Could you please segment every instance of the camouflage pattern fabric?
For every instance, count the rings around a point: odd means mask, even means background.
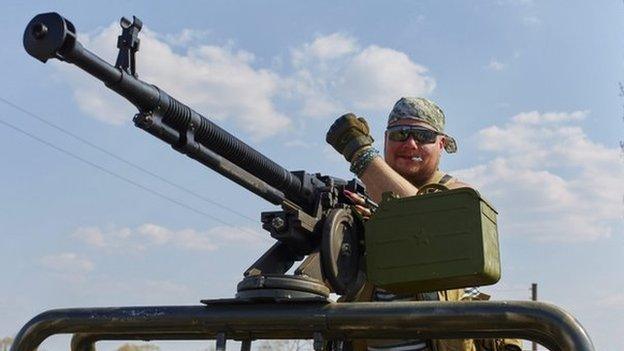
[[[445,150],[449,153],[453,153],[457,151],[457,144],[454,138],[444,133],[445,117],[443,110],[432,101],[421,97],[404,97],[397,101],[389,115],[388,120],[388,126],[401,119],[412,119],[426,123],[435,131],[445,136]]]
[[[411,340],[354,340],[351,346],[351,351],[480,351],[522,351],[522,341],[518,339],[445,339],[421,340],[413,339]],[[385,301],[389,302],[399,300],[432,301],[430,300],[459,302],[476,301],[485,301],[490,299],[490,295],[480,292],[477,288],[473,287],[418,294],[401,296],[386,292],[375,287],[371,283],[366,283],[353,301]],[[450,184],[457,179],[438,169],[425,184],[441,183]]]

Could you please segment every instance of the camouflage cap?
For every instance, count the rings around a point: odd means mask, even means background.
[[[444,113],[440,107],[430,100],[419,97],[403,97],[397,101],[389,115],[388,120],[388,126],[401,119],[412,119],[423,122],[429,125],[431,129],[445,136],[446,138],[444,148],[449,153],[453,153],[457,151],[457,144],[454,138],[444,133],[445,119]]]

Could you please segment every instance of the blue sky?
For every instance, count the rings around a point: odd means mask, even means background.
[[[483,288],[497,299],[528,299],[531,282],[539,283],[539,298],[570,310],[588,330],[598,350],[624,344],[624,285],[622,278],[624,244],[622,219],[624,190],[622,156],[624,97],[618,95],[618,82],[622,80],[622,42],[624,5],[620,2],[488,0],[479,1],[305,2],[268,1],[262,2],[158,3],[139,1],[78,2],[61,0],[52,5],[5,1],[0,16],[0,76],[0,152],[3,167],[0,173],[0,270],[0,336],[12,335],[33,315],[54,307],[153,304],[193,304],[202,298],[232,296],[243,270],[272,243],[258,225],[259,212],[275,208],[132,126],[133,107],[75,68],[57,61],[44,65],[25,54],[21,43],[24,26],[36,13],[57,11],[74,23],[84,45],[114,63],[119,17],[135,15],[145,22],[137,69],[141,78],[161,87],[290,170],[302,169],[349,178],[348,166],[323,143],[326,130],[336,117],[348,111],[367,117],[380,147],[385,119],[393,103],[401,96],[422,94],[438,102],[446,112],[448,132],[459,141],[459,154],[444,156],[443,169],[477,186],[499,211],[503,278],[497,286]],[[192,196],[71,137],[8,105],[5,100],[85,139],[115,155],[201,195],[204,199]],[[8,127],[7,123],[146,188],[148,192]],[[43,346],[50,351],[64,347],[62,339]],[[186,203],[193,211],[166,200],[162,196]]]

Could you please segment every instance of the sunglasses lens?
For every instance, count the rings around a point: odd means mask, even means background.
[[[402,142],[408,139],[410,132],[407,130],[396,130],[394,131],[389,131],[388,136],[389,139],[393,141]]]
[[[437,134],[435,132],[428,130],[424,130],[420,129],[418,130],[414,130],[413,129],[412,134],[417,142],[426,144],[428,143],[432,143],[436,141]]]
[[[401,128],[403,129],[391,130],[388,131],[388,138],[393,141],[400,142],[406,141],[409,137],[411,135],[416,142],[423,144],[427,144],[435,142],[438,134],[435,132],[427,129],[417,128]]]

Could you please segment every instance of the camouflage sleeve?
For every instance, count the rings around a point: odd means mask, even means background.
[[[503,339],[502,341],[504,348],[505,351],[521,351],[522,349],[522,340],[518,339]]]
[[[450,347],[450,343],[442,341],[439,346],[441,351],[452,350],[470,350],[473,348],[478,351],[522,351],[522,341],[518,339],[478,339],[476,340],[464,340],[464,343],[461,348]],[[468,287],[470,288],[457,289],[440,292],[440,300],[445,301],[486,301],[490,299],[490,295],[481,292],[475,287]],[[470,341],[473,341],[473,345],[470,345]]]

